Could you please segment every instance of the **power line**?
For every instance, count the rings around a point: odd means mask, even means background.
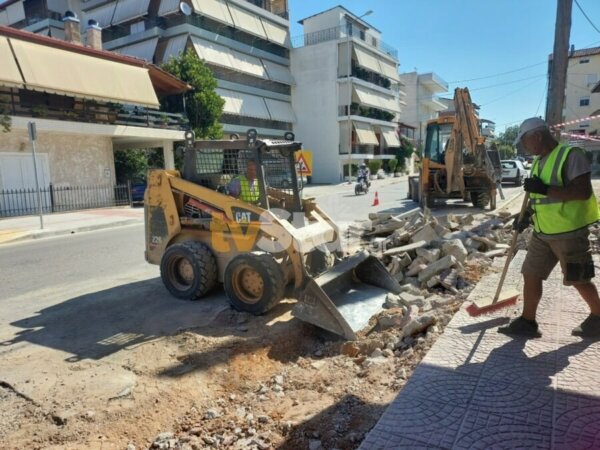
[[[537,116],[542,103],[547,93],[548,84],[549,82],[547,78],[546,83],[546,84],[542,93],[542,95],[539,103],[535,113],[534,116]]]
[[[481,107],[487,106],[491,103],[501,100],[534,84],[534,83],[538,82],[537,78],[536,80],[534,80],[530,83],[526,84],[526,85],[516,89],[503,96],[497,98],[486,103],[481,105]]]
[[[547,64],[547,60],[543,62],[537,63],[516,69],[504,72],[486,76],[482,77],[462,80],[456,80],[448,82],[448,84],[455,84],[459,83],[475,81],[485,79],[493,78],[495,77],[513,73],[544,64]]]
[[[491,88],[512,84],[519,82],[541,77],[546,76],[545,72],[544,74],[539,74],[532,76],[516,80],[514,80],[507,82],[482,87],[471,89],[468,90],[472,92]]]
[[[574,0],[576,5],[581,12],[593,28],[599,33],[600,33],[600,31],[596,26],[591,20],[580,5],[578,1],[579,0]]]

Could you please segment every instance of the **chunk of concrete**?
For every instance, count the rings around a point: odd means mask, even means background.
[[[432,249],[418,248],[416,251],[417,256],[424,258],[428,263],[434,262],[435,261],[439,259],[441,253],[440,249]]]
[[[434,276],[446,269],[449,269],[457,264],[457,260],[453,255],[448,255],[432,263],[424,269],[418,274],[418,280],[421,282],[425,282]]]
[[[410,251],[414,251],[418,248],[424,247],[427,245],[427,241],[423,240],[414,241],[410,244],[398,247],[395,247],[385,251],[383,254],[385,256],[392,256],[401,254]]]
[[[467,258],[468,252],[463,243],[460,239],[453,239],[444,242],[441,249],[442,255],[446,256],[451,255],[455,257],[458,261],[462,262]]]
[[[420,229],[411,237],[410,241],[414,243],[421,241],[429,242],[434,240],[439,239],[439,235],[435,231],[433,227],[427,224]]]

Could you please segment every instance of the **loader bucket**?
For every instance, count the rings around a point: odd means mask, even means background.
[[[348,340],[357,340],[356,332],[364,328],[368,323],[370,318],[382,310],[386,295],[390,292],[399,294],[400,290],[399,283],[389,274],[381,262],[364,250],[350,257],[313,279],[309,279],[292,310],[292,316],[344,337]]]

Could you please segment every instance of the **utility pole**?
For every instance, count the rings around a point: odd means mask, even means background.
[[[557,13],[556,17],[554,46],[552,58],[549,62],[549,84],[546,113],[546,121],[550,126],[563,122],[562,113],[564,102],[567,71],[572,9],[572,0],[557,0]]]

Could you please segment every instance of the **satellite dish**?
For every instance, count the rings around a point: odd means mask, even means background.
[[[181,2],[179,6],[180,11],[186,16],[190,16],[192,14],[192,10],[189,4],[185,2]]]

